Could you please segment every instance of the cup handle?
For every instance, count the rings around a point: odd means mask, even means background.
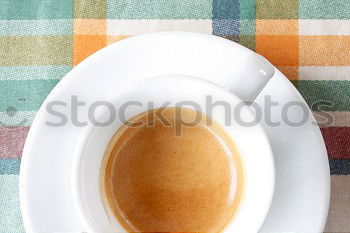
[[[262,56],[253,52],[245,58],[244,58],[241,64],[240,72],[235,75],[238,75],[226,84],[226,89],[230,90],[242,100],[248,102],[248,103],[254,101],[255,99],[263,89],[275,73],[275,67],[266,59]]]

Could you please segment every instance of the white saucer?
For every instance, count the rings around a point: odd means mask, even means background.
[[[232,56],[237,50],[237,45],[222,38],[193,33],[173,32],[164,32],[133,37],[114,44],[94,54],[71,71],[54,89],[45,101],[44,106],[50,101],[65,101],[69,103],[71,95],[76,95],[88,104],[97,100],[104,100],[127,84],[138,78],[168,74],[180,74],[203,78],[216,82],[223,77],[232,76],[236,72]],[[285,124],[275,127],[263,124],[272,145],[276,163],[276,189],[270,212],[260,232],[296,232],[301,233],[322,232],[326,221],[330,194],[330,175],[327,154],[319,128],[311,124],[314,119],[311,115],[308,123],[300,127],[292,127]],[[26,232],[83,232],[84,230],[75,211],[70,187],[72,154],[82,129],[71,124],[56,128],[45,125],[45,121],[56,122],[57,118],[49,115],[42,106],[36,117],[29,132],[22,158],[20,178],[20,194],[21,208]],[[303,101],[301,96],[287,79],[278,71],[255,101],[262,107],[265,96],[270,95],[273,101],[278,100],[280,106],[272,108],[272,121],[281,120],[282,104],[292,101]],[[288,118],[297,121],[300,117],[300,109],[290,108]],[[87,116],[84,109],[78,112],[83,118]],[[65,109],[66,114],[70,114],[69,104]]]

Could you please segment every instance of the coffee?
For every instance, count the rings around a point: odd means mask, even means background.
[[[118,130],[111,140],[107,148],[102,165],[100,178],[102,195],[105,199],[105,208],[110,210],[124,228],[129,232],[222,232],[231,221],[238,209],[242,197],[243,187],[243,171],[238,152],[232,140],[216,121],[208,125],[208,119],[205,115],[190,109],[167,108],[162,110],[162,116],[171,124],[166,126],[163,121],[157,117],[155,111],[145,112],[135,117],[129,121],[135,123],[131,126],[125,125]],[[201,120],[192,126],[182,127],[180,136],[175,133],[177,125],[189,119],[198,119],[199,115]],[[179,110],[181,110],[181,119],[179,119]],[[141,125],[140,121],[146,123]]]

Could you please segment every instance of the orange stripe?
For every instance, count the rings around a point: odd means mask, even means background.
[[[300,36],[300,61],[301,65],[306,66],[341,66],[350,65],[350,36]]]
[[[264,56],[271,62],[277,66],[299,66],[299,54],[298,39],[298,35],[256,35],[256,52]]]
[[[74,34],[77,35],[105,35],[106,33],[107,28],[106,25],[106,20],[104,19],[74,19]]]
[[[294,35],[298,34],[298,21],[296,20],[256,20],[256,34],[259,35]]]
[[[107,36],[107,45],[109,45],[113,43],[124,39],[129,37],[131,36]]]
[[[102,20],[98,19],[74,19],[74,24],[73,47],[73,65],[76,65],[89,56],[98,50],[106,46],[107,44],[107,39],[106,32],[107,28],[105,19]]]
[[[100,49],[106,46],[107,42],[106,36],[94,35],[74,35],[73,38],[73,65],[76,65],[89,56]]]
[[[294,66],[278,66],[277,68],[290,80],[298,80],[299,76],[298,67]]]

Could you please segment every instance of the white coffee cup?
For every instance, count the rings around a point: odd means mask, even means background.
[[[187,101],[195,102],[197,106],[187,106],[208,115],[207,97],[212,97],[212,102],[223,101],[230,104],[232,116],[239,106],[240,119],[244,122],[253,122],[255,119],[248,106],[242,104],[242,100],[251,101],[255,98],[274,73],[274,69],[272,65],[260,56],[253,53],[242,62],[245,71],[232,78],[232,81],[225,86],[221,86],[198,78],[179,75],[168,75],[144,78],[126,87],[123,92],[116,93],[108,102],[116,106],[117,110],[126,103],[140,103],[136,105],[130,105],[123,112],[123,118],[117,117],[112,123],[102,127],[91,124],[86,127],[74,154],[72,176],[72,187],[76,208],[87,232],[103,233],[110,232],[127,232],[103,203],[100,187],[100,167],[105,151],[110,139],[125,121],[143,112],[150,110],[147,103],[153,102],[152,108],[164,107],[164,102],[171,102],[167,107],[179,107],[175,104]],[[244,170],[244,194],[238,212],[224,232],[258,232],[264,221],[269,209],[274,189],[274,169],[273,154],[268,139],[259,123],[254,124],[248,127],[233,119],[229,125],[225,120],[225,109],[217,106],[210,116],[224,128],[227,134],[231,136],[240,154]],[[96,114],[99,122],[105,122],[111,119],[110,111],[102,110]]]

